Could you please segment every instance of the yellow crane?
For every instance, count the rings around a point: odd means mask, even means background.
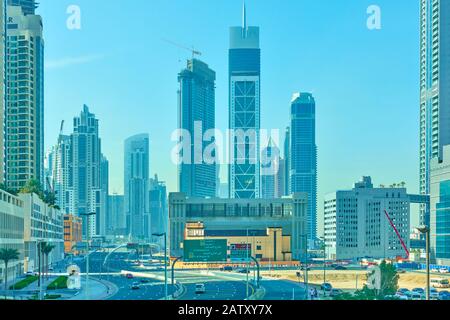
[[[192,57],[193,59],[197,56],[201,56],[202,54],[202,53],[194,48],[195,47],[190,48],[181,44],[177,43],[167,39],[162,39],[163,41],[168,43],[181,49],[183,49],[191,52],[192,53]]]

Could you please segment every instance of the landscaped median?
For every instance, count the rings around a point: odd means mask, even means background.
[[[20,290],[25,288],[34,282],[38,280],[39,277],[37,276],[27,276],[27,277],[10,286],[9,289],[12,290]]]
[[[68,278],[67,276],[61,276],[57,278],[47,286],[47,290],[52,290],[65,289],[67,288],[67,284]]]

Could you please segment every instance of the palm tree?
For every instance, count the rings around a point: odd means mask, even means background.
[[[42,253],[44,256],[44,267],[45,267],[44,271],[44,275],[46,274],[48,280],[48,257],[51,252],[55,247],[56,246],[51,244],[45,243],[42,249]]]
[[[5,272],[4,276],[5,286],[5,291],[7,290],[8,274],[8,265],[9,261],[16,260],[18,260],[20,256],[19,251],[15,249],[8,249],[2,248],[4,249],[0,249],[0,260],[2,260],[5,266]]]

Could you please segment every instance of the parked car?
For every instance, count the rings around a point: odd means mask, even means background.
[[[129,279],[133,279],[134,278],[132,274],[128,273],[127,275],[126,273],[126,278]]]
[[[237,272],[240,273],[246,273],[244,274],[250,273],[250,270],[246,268],[240,268],[242,269],[238,269]]]
[[[446,268],[441,268],[440,270],[439,268],[439,273],[449,273],[449,270]]]
[[[414,288],[412,291],[416,293],[420,293],[419,294],[423,295],[425,294],[425,290],[422,288]]]
[[[229,266],[223,266],[221,269],[221,271],[233,271],[233,267]]]
[[[409,290],[405,288],[401,288],[396,292],[401,293],[403,293],[404,294],[409,292]]]
[[[446,290],[442,290],[444,291],[440,291],[438,295],[438,299],[441,300],[450,300],[450,292]]]
[[[339,295],[343,293],[343,291],[342,290],[333,288],[333,290],[332,288],[329,295],[332,297],[338,296]]]
[[[331,284],[329,283],[323,283],[321,286],[321,290],[326,291],[324,292],[328,292],[332,290],[333,288]]]
[[[422,295],[419,293],[411,291],[409,297],[410,300],[422,300],[423,295]]]
[[[206,290],[205,287],[205,285],[203,284],[196,284],[195,287],[195,293],[198,294],[204,294]]]
[[[144,278],[139,281],[142,283],[149,283],[150,282],[149,279],[146,279]]]

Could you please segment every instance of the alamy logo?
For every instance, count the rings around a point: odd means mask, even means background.
[[[79,6],[77,5],[71,5],[67,8],[66,12],[69,16],[66,21],[66,25],[69,30],[80,30],[81,28],[81,10]]]
[[[381,28],[381,8],[377,5],[370,5],[367,9],[367,13],[369,16],[367,20],[367,28],[370,30],[380,30]]]

